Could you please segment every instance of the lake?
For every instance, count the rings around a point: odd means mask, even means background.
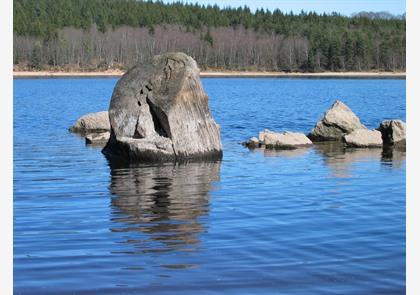
[[[405,294],[405,152],[400,150],[386,151],[379,149],[346,149],[327,144],[304,149],[283,151],[250,150],[239,144],[264,129],[298,131],[307,133],[336,99],[340,99],[350,107],[367,127],[375,129],[383,119],[399,118],[405,120],[405,80],[380,79],[296,79],[254,78],[202,78],[214,119],[221,125],[224,156],[222,161],[184,164],[116,166],[110,165],[98,147],[86,146],[82,137],[68,132],[68,128],[83,114],[107,109],[117,79],[14,79],[14,294],[337,294]]]

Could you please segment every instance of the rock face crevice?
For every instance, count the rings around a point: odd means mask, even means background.
[[[222,149],[219,127],[213,119],[208,106],[208,97],[201,84],[197,64],[192,58],[182,53],[169,53],[163,55],[155,56],[151,62],[137,65],[125,74],[118,82],[113,93],[109,109],[109,116],[111,127],[111,134],[109,142],[103,150],[104,154],[111,157],[121,157],[131,162],[144,161],[173,161],[195,159],[213,159],[222,157]]]
[[[150,114],[151,112],[155,132],[164,137],[171,138],[170,133],[169,124],[167,116],[156,106],[151,102],[151,100],[146,97],[147,105],[148,103],[150,110]]]

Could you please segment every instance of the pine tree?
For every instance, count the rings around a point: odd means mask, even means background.
[[[209,43],[211,47],[212,45],[213,47],[213,38],[211,34],[210,35],[210,31],[208,28],[207,31],[203,38],[203,40]]]

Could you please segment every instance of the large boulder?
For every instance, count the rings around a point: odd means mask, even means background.
[[[384,144],[390,145],[399,144],[405,144],[406,140],[406,125],[403,121],[399,120],[386,120],[382,122],[381,122],[379,127],[377,128],[381,133]]]
[[[109,108],[109,114],[111,126],[111,134],[110,139],[103,150],[104,155],[123,158],[131,162],[146,161],[178,161],[176,160],[219,158],[223,155],[219,127],[213,119],[208,106],[208,97],[203,88],[199,76],[199,69],[195,61],[184,53],[168,53],[161,55],[155,56],[152,61],[137,65],[126,73],[118,82],[113,92]]]
[[[306,147],[312,145],[312,142],[305,134],[301,133],[291,132],[287,131],[278,133],[267,129],[260,132],[259,135],[259,140],[261,144],[265,146],[265,148],[286,149],[295,149],[301,147]]]
[[[362,129],[358,129],[344,136],[344,141],[346,145],[346,146],[353,147],[364,147],[362,148],[371,147],[382,147],[382,136],[380,131],[374,130]]]
[[[314,141],[333,141],[342,140],[343,136],[357,129],[367,129],[360,121],[350,108],[341,101],[337,100],[324,115],[324,116],[315,126],[308,135],[309,138]]]
[[[69,130],[73,132],[85,134],[90,133],[100,133],[110,131],[110,124],[109,120],[108,111],[100,111],[102,112],[90,113],[85,115],[79,118],[73,126]]]

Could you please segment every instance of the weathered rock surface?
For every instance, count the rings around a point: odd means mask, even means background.
[[[345,134],[347,134],[357,129],[367,129],[360,121],[350,108],[341,101],[337,100],[325,114],[323,118],[319,121],[308,135],[309,138],[314,141],[332,141],[341,140]]]
[[[86,144],[101,145],[105,145],[108,141],[110,137],[110,132],[104,132],[100,133],[91,133],[87,134],[85,138]]]
[[[219,127],[212,117],[208,105],[208,97],[203,88],[199,76],[199,69],[195,61],[190,57],[182,53],[168,53],[161,55],[155,56],[151,62],[137,65],[125,74],[118,82],[113,93],[109,109],[109,115],[111,127],[111,137],[103,151],[107,156],[120,157],[132,162],[141,161],[173,161],[191,159],[221,158],[222,154],[222,148]]]
[[[259,142],[267,148],[284,149],[295,149],[300,147],[304,147],[312,145],[312,141],[303,133],[289,132],[288,131],[277,133],[267,129],[260,132],[259,135]]]
[[[109,120],[108,111],[100,111],[102,112],[90,113],[85,115],[79,118],[73,126],[69,130],[72,132],[83,133],[81,134],[88,133],[99,133],[107,131],[110,131],[110,124]]]
[[[385,144],[391,145],[398,144],[405,144],[406,140],[406,124],[401,120],[386,120],[382,122],[381,122],[380,126],[376,129],[381,132],[384,145]]]
[[[344,141],[346,145],[346,146],[353,147],[382,147],[382,136],[380,131],[374,130],[362,129],[358,129],[344,136]]]

